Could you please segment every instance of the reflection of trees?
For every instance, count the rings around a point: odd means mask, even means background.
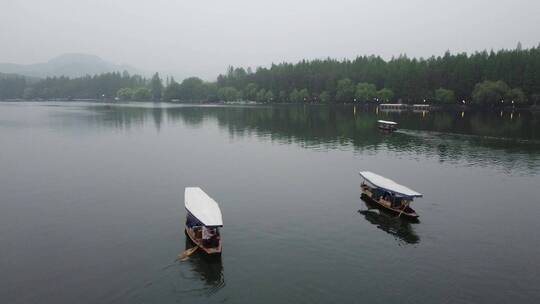
[[[384,136],[378,133],[375,125],[376,117],[367,113],[359,113],[354,117],[352,108],[348,107],[288,106],[280,106],[264,107],[210,107],[193,109],[188,111],[183,108],[168,109],[169,117],[175,119],[180,118],[189,125],[191,117],[185,117],[192,114],[203,114],[207,117],[213,117],[221,127],[227,128],[232,135],[241,136],[254,133],[260,136],[269,136],[271,140],[284,143],[297,143],[303,146],[313,146],[318,145],[333,148],[339,145],[348,144],[360,147],[368,141],[375,145]]]
[[[89,123],[98,125],[99,126],[104,126],[128,130],[135,127],[141,127],[153,114],[158,115],[161,111],[155,112],[150,108],[146,108],[131,106],[122,107],[105,105],[93,105],[88,107],[89,110],[94,111],[97,115],[87,116]],[[158,129],[161,124],[161,119],[154,119],[154,120]]]
[[[540,146],[540,118],[529,113],[514,113],[511,119],[509,112],[502,116],[497,113],[468,113],[463,118],[459,113],[449,112],[411,113],[413,112],[375,114],[374,110],[358,106],[319,106],[297,105],[253,106],[166,106],[162,108],[130,106],[93,106],[89,108],[101,114],[92,116],[93,122],[112,126],[118,128],[129,128],[135,125],[141,125],[151,118],[158,129],[162,124],[164,115],[170,123],[181,121],[189,126],[200,127],[205,119],[216,121],[221,128],[238,137],[255,135],[283,144],[295,143],[305,148],[331,149],[349,146],[357,150],[368,150],[376,151],[382,148],[397,152],[408,152],[429,157],[438,157],[440,162],[464,160],[471,165],[495,164],[507,169],[519,166],[533,170],[537,168]],[[390,119],[400,123],[400,131],[392,134],[383,134],[376,129],[376,119]]]
[[[304,147],[313,147],[329,149],[350,145],[359,150],[377,150],[383,147],[394,152],[407,152],[424,155],[428,157],[438,157],[440,162],[464,160],[470,165],[496,164],[508,169],[518,166],[534,170],[537,162],[540,143],[534,140],[524,140],[509,139],[530,135],[523,128],[533,129],[540,127],[539,121],[526,113],[511,120],[507,117],[505,121],[498,116],[479,113],[462,117],[459,113],[445,112],[436,112],[425,115],[418,113],[385,113],[378,117],[371,111],[359,108],[355,111],[351,106],[326,107],[322,106],[274,106],[272,107],[219,107],[200,109],[206,116],[215,118],[221,126],[227,128],[232,135],[239,136],[255,133],[259,136],[270,136],[271,140],[284,143],[296,143]],[[376,129],[376,121],[380,118],[397,120],[405,130],[389,135],[383,134]],[[170,109],[182,113],[183,109]]]
[[[225,286],[225,281],[223,271],[223,267],[221,255],[208,255],[201,251],[191,255],[187,261],[185,261],[191,265],[191,270],[199,275],[201,279],[208,288],[206,291],[209,294],[215,293]],[[185,250],[195,246],[186,234],[185,239]]]
[[[508,170],[515,168],[519,168],[534,172],[538,167],[540,144],[534,141],[523,141],[498,138],[439,133],[419,131],[407,131],[400,132],[403,138],[397,138],[393,143],[388,145],[390,150],[401,151],[406,151],[431,157],[438,157],[440,162],[448,162],[452,163],[465,162],[469,165],[476,166],[491,166],[496,165]]]
[[[540,127],[538,117],[529,112],[512,113],[508,112],[501,117],[499,112],[467,112],[465,116],[461,118],[461,112],[444,112],[431,112],[424,115],[417,113],[406,112],[392,115],[392,118],[400,122],[400,127],[405,129],[433,131],[444,133],[451,133],[473,135],[485,137],[505,138],[540,139],[540,134],[529,133],[529,130]]]
[[[394,214],[387,213],[379,209],[373,204],[362,199],[366,205],[367,210],[359,210],[359,213],[363,215],[367,221],[399,240],[409,244],[415,244],[420,242],[420,239],[414,231],[410,220],[398,217]]]
[[[158,131],[160,130],[163,118],[163,113],[162,108],[158,107],[154,107],[152,110],[152,115],[156,128]]]
[[[176,108],[167,108],[166,111],[167,118],[172,121],[176,121],[180,120],[184,122],[188,125],[196,127],[202,125],[203,120],[210,108],[206,107],[186,107]]]

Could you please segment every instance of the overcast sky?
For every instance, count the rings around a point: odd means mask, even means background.
[[[231,65],[248,67],[266,66],[278,62],[329,57],[340,58],[353,58],[358,55],[375,54],[388,58],[404,53],[410,56],[425,57],[442,54],[447,50],[454,52],[471,51],[487,49],[514,48],[519,40],[526,47],[537,46],[540,40],[540,0],[471,0],[467,1],[409,0],[338,0],[328,1],[306,0],[195,0],[191,1],[171,0],[148,1],[128,0],[0,0],[0,62],[27,63],[41,62],[64,53],[90,53],[119,64],[128,64],[147,71],[170,71],[177,75],[196,75],[210,80]]]

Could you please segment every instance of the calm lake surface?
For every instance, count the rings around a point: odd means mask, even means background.
[[[419,303],[540,303],[540,116],[527,113],[384,113],[353,106],[184,106],[165,104],[40,103],[0,103],[0,303]],[[186,212],[182,201],[185,186],[200,186],[220,203],[224,219],[224,251],[221,259],[209,259],[198,253],[183,263],[176,258],[188,245],[183,231]],[[369,207],[360,198],[358,170],[370,170],[391,178],[425,194],[412,205],[420,215],[420,223],[412,223]],[[374,125],[378,118],[399,121],[401,129],[392,135],[381,134]]]

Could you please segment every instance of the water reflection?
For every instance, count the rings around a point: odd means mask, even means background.
[[[200,279],[206,286],[205,293],[208,294],[213,294],[217,292],[225,286],[225,280],[221,255],[208,255],[202,252],[197,252],[190,257],[183,263],[188,263],[191,267],[191,269]],[[190,240],[188,236],[185,236],[185,250],[191,248],[196,245]]]
[[[393,236],[400,241],[409,244],[416,244],[420,242],[420,238],[415,233],[412,226],[413,223],[418,223],[418,220],[414,221],[402,218],[384,211],[379,208],[374,204],[362,198],[360,199],[365,203],[367,210],[359,210],[358,212],[363,215],[366,220],[377,227],[379,229]]]
[[[494,164],[508,171],[516,169],[533,174],[537,171],[540,157],[540,116],[527,112],[516,115],[501,115],[497,112],[471,112],[464,116],[459,112],[430,112],[429,115],[411,112],[396,113],[392,112],[378,112],[374,109],[357,106],[290,106],[283,105],[269,106],[183,106],[173,105],[139,106],[131,104],[110,106],[92,105],[86,108],[96,115],[85,115],[88,123],[123,129],[130,129],[148,123],[153,123],[159,132],[163,124],[175,124],[182,123],[186,126],[194,128],[201,127],[204,121],[216,122],[220,128],[227,131],[233,137],[254,136],[282,144],[297,144],[305,148],[318,150],[339,149],[353,149],[359,152],[366,151],[376,152],[382,149],[400,153],[404,152],[429,157],[437,157],[440,162],[460,162],[465,161],[467,166],[482,166]],[[401,129],[397,132],[389,135],[377,131],[376,122],[379,118],[397,121]],[[80,117],[74,117],[71,111],[65,118],[80,122]]]
[[[468,111],[462,120],[460,112],[448,113],[430,112],[423,118],[416,113],[374,113],[373,109],[347,106],[307,106],[205,107],[144,104],[114,105],[64,103],[58,107],[7,105],[0,110],[1,127],[0,188],[3,197],[0,213],[0,238],[6,241],[2,249],[10,263],[3,263],[2,274],[10,282],[2,294],[6,303],[17,302],[17,295],[25,291],[25,302],[63,302],[168,303],[265,302],[280,303],[291,299],[306,302],[350,302],[358,298],[359,290],[367,301],[394,302],[398,298],[406,302],[429,303],[442,294],[454,302],[473,302],[477,299],[526,302],[539,290],[522,278],[535,278],[537,273],[532,266],[540,263],[538,234],[540,213],[537,194],[539,157],[539,117],[530,114],[486,113],[481,115]],[[180,203],[182,187],[195,184],[208,185],[226,205],[231,230],[230,251],[216,260],[199,253],[184,262],[173,261],[182,249],[177,227],[183,214]],[[366,167],[427,192],[420,224],[409,223],[379,211],[357,206],[362,211],[350,217],[351,198],[359,197],[357,170]],[[401,127],[398,132],[386,135],[377,131],[376,119],[396,120]],[[429,291],[407,299],[401,296],[420,288],[430,281]],[[359,232],[344,247],[342,236],[350,235],[352,227]],[[394,293],[380,293],[381,282],[395,289]],[[443,294],[450,286],[470,292]],[[31,255],[37,251],[48,263],[40,263]],[[381,252],[393,263],[380,266]],[[407,251],[408,263],[403,263],[403,250],[391,250],[398,246]],[[423,269],[417,270],[414,261],[422,261]],[[520,283],[505,288],[507,280]],[[353,261],[366,261],[351,269]],[[323,154],[314,150],[335,149]],[[446,274],[432,279],[435,272]],[[511,176],[499,171],[512,170]],[[532,176],[514,176],[525,172]],[[365,250],[355,250],[360,243]]]

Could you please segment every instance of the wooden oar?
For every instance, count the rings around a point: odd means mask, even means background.
[[[408,208],[410,203],[408,202],[409,203],[405,204],[399,213],[397,217],[400,217],[403,212],[403,210],[404,212],[406,208],[407,210],[407,206]]]
[[[184,261],[188,259],[199,247],[197,246],[195,246],[186,250],[180,255],[179,256],[180,261]]]
[[[399,218],[400,216],[408,206],[408,204],[407,204],[404,206],[403,207],[400,212],[398,216],[396,217]]]

